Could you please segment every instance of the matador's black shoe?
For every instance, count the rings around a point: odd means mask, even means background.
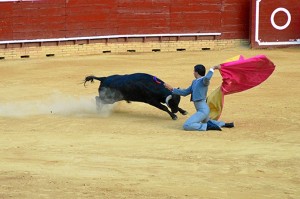
[[[215,130],[222,131],[222,130],[219,126],[215,124],[210,121],[208,121],[207,124],[207,130]]]
[[[232,122],[230,123],[225,123],[224,127],[229,128],[233,128],[234,127],[234,123]]]

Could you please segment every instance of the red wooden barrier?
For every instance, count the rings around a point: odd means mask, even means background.
[[[13,40],[27,40],[57,38],[82,37],[107,35],[156,34],[183,33],[210,33],[221,32],[221,39],[248,39],[249,4],[250,0],[161,0],[86,0],[37,0],[35,1],[26,1],[6,2],[0,1],[0,41]]]

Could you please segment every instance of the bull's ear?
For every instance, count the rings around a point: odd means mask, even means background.
[[[172,95],[168,95],[170,96],[167,96],[165,101],[166,101],[167,106],[169,106],[169,100],[173,99],[172,98]]]

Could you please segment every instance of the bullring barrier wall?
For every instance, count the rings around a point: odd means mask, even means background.
[[[249,24],[250,0],[141,0],[40,0],[0,0],[0,59],[11,59],[20,58],[62,56],[106,53],[135,52],[187,51],[230,48],[230,47],[247,43],[249,36]]]

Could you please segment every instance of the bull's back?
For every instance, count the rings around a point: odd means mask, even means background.
[[[125,100],[136,101],[147,101],[148,98],[154,98],[152,97],[159,99],[160,101],[164,101],[166,96],[170,95],[172,93],[164,87],[164,82],[161,80],[149,74],[143,73],[133,73],[135,74],[120,75],[116,75],[110,76],[106,78],[105,82],[102,83],[102,86],[117,90],[121,92],[124,97]]]

